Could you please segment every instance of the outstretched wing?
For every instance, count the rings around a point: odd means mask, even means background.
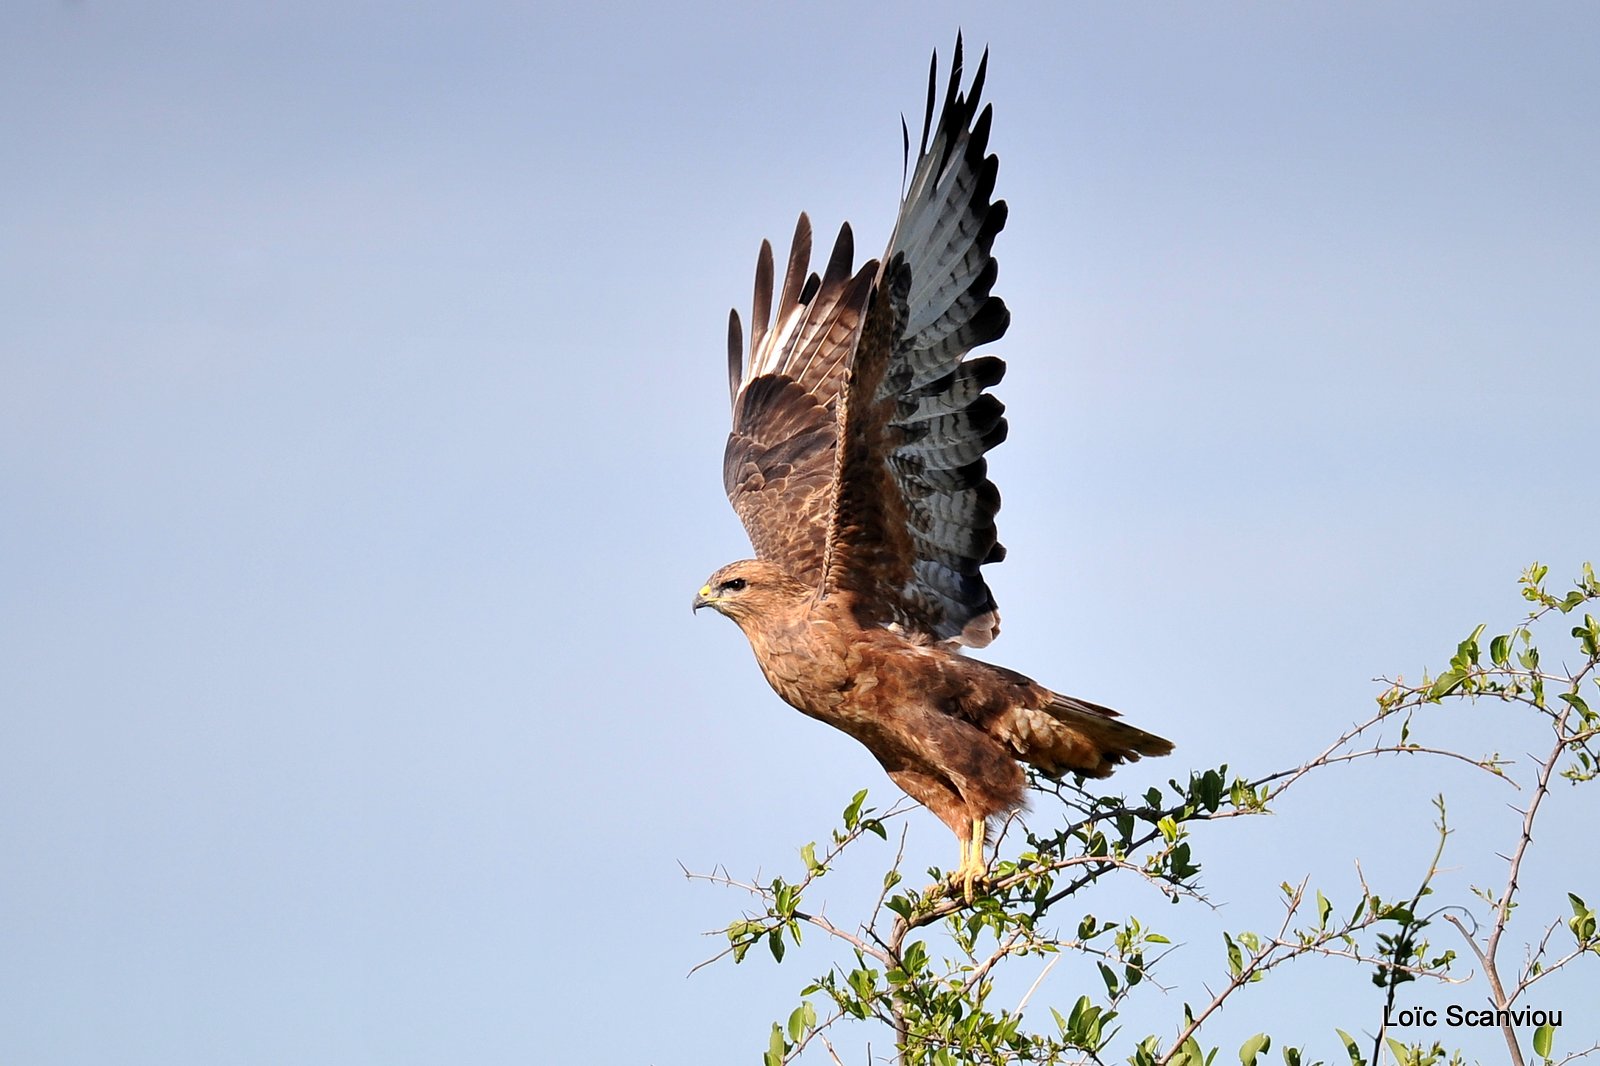
[[[986,150],[992,110],[977,110],[988,57],[985,52],[968,93],[961,93],[962,51],[958,35],[950,78],[936,124],[933,118],[937,64],[935,55],[919,151],[893,236],[876,281],[845,387],[822,594],[844,594],[860,623],[892,626],[981,648],[998,633],[998,612],[979,567],[1003,558],[994,522],[1000,495],[988,478],[984,454],[1007,435],[1002,404],[985,391],[1001,379],[1005,365],[996,357],[966,358],[973,348],[1002,337],[1010,318],[1002,300],[990,294],[998,267],[989,250],[1007,215],[1004,201],[991,202],[998,163]]]
[[[822,277],[808,272],[811,249],[811,223],[803,213],[798,220],[784,281],[773,319],[773,257],[770,243],[763,242],[757,264],[748,362],[737,311],[729,313],[729,378],[733,409],[733,426],[724,455],[724,482],[728,496],[747,530],[758,557],[779,563],[797,578],[815,586],[820,583],[836,462],[837,412],[842,386],[878,265],[873,260],[852,275],[853,239],[848,224],[842,227]]]

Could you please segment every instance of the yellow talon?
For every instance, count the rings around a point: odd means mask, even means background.
[[[971,840],[960,840],[961,857],[960,864],[951,879],[962,887],[965,902],[970,906],[975,900],[975,883],[986,878],[987,866],[984,858],[986,826],[984,819],[974,818]]]

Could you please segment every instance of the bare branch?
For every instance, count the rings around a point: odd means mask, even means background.
[[[1158,1066],[1166,1066],[1204,1022],[1213,1013],[1236,991],[1252,980],[1257,973],[1262,973],[1293,955],[1285,955],[1270,961],[1269,957],[1277,944],[1281,942],[1303,900],[1307,879],[1302,880],[1288,900],[1284,918],[1274,942],[1274,947],[1257,953],[1234,974],[1225,988],[1214,996],[1211,1002],[1182,1029],[1170,1047],[1157,1061]]]
[[[1564,1066],[1564,1064],[1583,1058],[1600,1051],[1600,1041],[1596,1041],[1598,1042],[1583,1050],[1567,1054],[1562,1058],[1555,1061],[1555,1066]]]
[[[1064,955],[1058,953],[1053,955],[1018,1002],[1015,1013],[1020,1015],[1035,992],[1041,985],[1050,972]]]
[[[1493,995],[1493,1001],[1497,1010],[1506,1010],[1507,1002],[1498,975],[1490,958],[1468,932],[1464,924],[1455,915],[1445,914],[1445,919],[1457,927],[1484,968],[1486,976],[1490,983]],[[1511,1062],[1516,1066],[1524,1066],[1524,1061],[1512,1027],[1508,1023],[1500,1027],[1508,1045]]]

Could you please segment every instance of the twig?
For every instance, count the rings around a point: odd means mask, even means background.
[[[1409,935],[1417,926],[1415,921],[1416,909],[1438,871],[1444,848],[1450,832],[1447,823],[1444,797],[1441,793],[1435,801],[1439,814],[1438,829],[1439,841],[1426,873],[1423,878],[1407,909],[1412,919],[1394,940],[1393,958],[1396,965],[1390,970],[1406,968],[1399,965],[1402,951],[1407,950],[1412,942]],[[1387,983],[1387,989],[1382,1020],[1374,1042],[1372,1061],[1376,1064],[1380,1059],[1389,1016],[1397,995],[1398,983],[1391,978]]]
[[[1468,933],[1464,924],[1453,915],[1445,914],[1445,919],[1457,927],[1483,966],[1493,992],[1493,1001],[1497,1010],[1506,1010],[1507,1003],[1492,961],[1479,946],[1473,937]],[[1512,1027],[1507,1023],[1502,1028],[1514,1066],[1524,1066],[1524,1062]]]
[[[1497,954],[1501,939],[1508,927],[1519,883],[1520,868],[1533,834],[1533,825],[1542,800],[1548,793],[1549,778],[1567,745],[1564,726],[1571,711],[1570,706],[1557,717],[1554,724],[1558,741],[1549,755],[1540,763],[1533,794],[1523,815],[1516,848],[1509,859],[1506,887],[1495,908],[1495,918],[1484,946],[1480,947],[1461,922],[1452,915],[1445,915],[1460,931],[1483,966],[1490,985],[1494,1005],[1497,1010],[1508,1011],[1512,1002],[1531,982],[1520,982],[1515,994],[1507,997],[1497,967]],[[1525,1066],[1513,1026],[1508,1021],[1500,1026],[1514,1066]]]
[[[846,942],[865,954],[888,966],[894,965],[894,961],[885,953],[869,945],[861,938],[846,932],[835,925],[824,916],[819,914],[815,915],[797,910],[792,913],[795,918],[806,922],[820,929],[829,935]]]
[[[1157,1061],[1157,1066],[1165,1066],[1212,1013],[1219,1009],[1229,996],[1251,980],[1257,972],[1264,972],[1277,964],[1281,959],[1266,962],[1268,957],[1282,939],[1302,901],[1308,877],[1297,886],[1289,900],[1283,922],[1272,947],[1265,951],[1257,953],[1233,975],[1228,984],[1198,1015],[1193,1017],[1177,1037],[1167,1051]]]
[[[1557,742],[1550,754],[1540,765],[1535,788],[1523,818],[1516,849],[1510,861],[1506,888],[1497,910],[1496,920],[1489,936],[1486,950],[1491,963],[1495,958],[1500,940],[1509,921],[1513,903],[1513,897],[1517,891],[1521,863],[1531,841],[1534,821],[1541,803],[1548,792],[1549,779],[1567,744],[1563,731],[1564,724],[1571,711],[1570,706],[1556,723]]]
[[[824,1021],[816,1026],[802,1038],[784,1058],[784,1062],[791,1062],[797,1059],[812,1039],[819,1039],[835,1062],[843,1066],[834,1050],[824,1034],[825,1030],[845,1016],[843,1009],[836,1009],[834,1013]]]
[[[1600,1051],[1600,1041],[1583,1050],[1566,1054],[1562,1059],[1555,1061],[1555,1066],[1564,1066],[1564,1064],[1583,1058]]]
[[[1020,1016],[1034,993],[1038,989],[1050,972],[1063,956],[1060,952],[1053,955],[1018,1002],[1015,1013]]]

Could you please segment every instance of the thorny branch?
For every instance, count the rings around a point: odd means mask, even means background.
[[[1534,789],[1527,808],[1519,812],[1523,816],[1515,850],[1509,859],[1505,888],[1494,907],[1494,920],[1485,944],[1481,946],[1460,920],[1454,914],[1445,917],[1459,930],[1482,965],[1491,989],[1493,1003],[1497,1010],[1507,1010],[1533,981],[1524,979],[1507,995],[1498,967],[1498,950],[1514,909],[1522,862],[1532,840],[1534,823],[1541,803],[1548,794],[1550,776],[1571,742],[1565,728],[1573,709],[1569,706],[1557,716],[1554,726],[1558,738],[1552,750],[1539,764]],[[1525,1066],[1513,1025],[1508,1022],[1500,1026],[1513,1066]],[[1542,972],[1541,976],[1563,966],[1580,952],[1576,952]]]
[[[1180,1031],[1170,1048],[1157,1061],[1159,1066],[1165,1066],[1182,1050],[1190,1038],[1210,1015],[1220,1008],[1233,993],[1265,972],[1299,954],[1292,951],[1273,957],[1274,949],[1286,943],[1284,938],[1303,899],[1307,881],[1303,879],[1287,902],[1284,918],[1277,935],[1266,950],[1258,952],[1232,975],[1228,985]]]

